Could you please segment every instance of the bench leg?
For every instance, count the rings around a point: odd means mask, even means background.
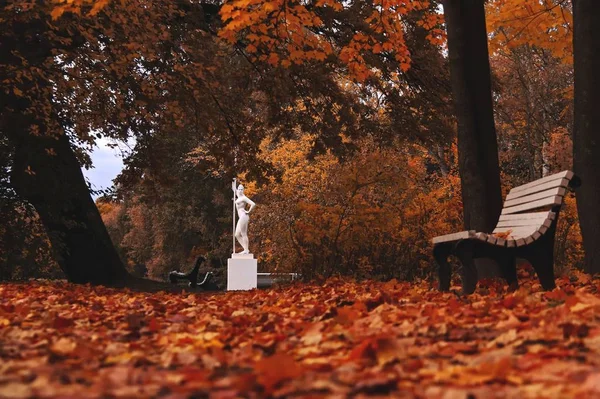
[[[473,243],[466,241],[462,241],[457,244],[455,252],[462,265],[461,272],[463,292],[466,295],[472,294],[475,290],[478,279],[477,270],[474,263],[474,252]]]
[[[554,272],[554,268],[553,245],[552,244],[539,247],[527,254],[525,257],[532,265],[544,290],[553,290],[556,286]]]
[[[497,260],[500,266],[503,278],[505,279],[511,290],[516,290],[518,287],[517,273],[516,264],[516,258],[510,255],[506,255],[501,257]]]
[[[451,250],[451,245],[446,243],[441,244],[434,245],[433,254],[434,258],[438,266],[439,280],[439,291],[449,291],[451,279],[451,267],[448,262],[448,258],[450,254]]]
[[[200,256],[196,259],[194,267],[190,273],[186,274],[181,272],[173,271],[169,272],[169,279],[171,283],[175,283],[179,280],[189,280],[189,286],[193,288],[197,286],[197,282],[198,274],[200,266],[205,260],[204,256]]]

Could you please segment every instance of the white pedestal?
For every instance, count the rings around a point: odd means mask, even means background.
[[[257,260],[253,258],[253,254],[232,254],[232,258],[228,258],[227,289],[228,291],[235,290],[249,290],[257,288]]]

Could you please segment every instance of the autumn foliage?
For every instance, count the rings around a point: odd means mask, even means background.
[[[255,192],[265,199],[266,205],[262,210],[258,207],[254,231],[258,234],[257,245],[263,249],[265,263],[271,265],[273,271],[297,271],[306,277],[329,276],[337,274],[386,279],[395,277],[409,280],[418,276],[422,277],[430,273],[429,240],[434,232],[458,227],[460,220],[460,192],[451,188],[457,183],[455,177],[438,178],[426,174],[428,157],[416,147],[413,153],[393,148],[381,149],[365,140],[360,143],[361,151],[344,163],[329,153],[308,161],[307,156],[312,138],[304,135],[300,140],[291,140],[274,147],[264,144],[265,155],[281,173],[281,183],[272,182]]]
[[[89,165],[88,151],[99,136],[122,140],[134,135],[136,144],[126,158],[126,168],[116,181],[115,190],[96,203],[122,260],[133,274],[163,280],[171,269],[187,270],[197,255],[209,253],[211,271],[222,270],[230,249],[229,194],[223,183],[238,173],[260,204],[250,226],[253,246],[265,271],[301,272],[306,278],[348,275],[364,278],[409,279],[431,275],[434,270],[430,244],[431,237],[462,229],[460,185],[457,169],[451,100],[441,12],[437,1],[316,1],[242,0],[196,5],[147,1],[140,8],[132,1],[57,1],[38,9],[28,4],[21,14],[15,2],[3,10],[5,19],[16,25],[46,19],[46,32],[56,52],[72,62],[58,62],[56,57],[46,58],[42,68],[25,63],[28,46],[23,47],[18,63],[9,65],[10,79],[3,82],[15,97],[32,100],[31,111],[43,110],[54,125],[53,107],[60,108],[61,118],[71,121],[67,129],[82,164]],[[499,0],[486,2],[503,191],[549,173],[571,168],[572,72],[570,49],[572,19],[570,2],[546,1],[523,5],[519,1]],[[48,240],[33,209],[9,202],[0,234],[7,238],[13,230],[23,231],[0,256],[3,279],[20,278],[53,268]],[[573,198],[569,199],[557,233],[556,263],[560,271],[581,266],[581,242]],[[50,102],[26,88],[32,78],[55,81],[58,95]],[[2,153],[10,146],[0,140]],[[7,160],[3,172],[12,166]]]
[[[462,297],[456,277],[449,292],[439,292],[430,238],[464,229],[453,95],[442,7],[440,0],[176,0],[75,0],[29,1],[10,0],[0,6],[0,281],[0,398],[53,397],[112,398],[151,397],[428,397],[432,398],[543,397],[599,397],[600,280],[581,273],[584,255],[574,193],[567,193],[556,230],[554,262],[558,288],[544,293],[530,264],[518,259],[519,288],[509,288],[499,279],[482,279],[473,295]],[[512,187],[573,167],[573,9],[571,0],[490,0],[485,2],[494,113],[503,195]],[[197,256],[207,257],[200,272],[210,271],[220,289],[225,286],[226,260],[231,255],[231,178],[238,177],[257,204],[249,225],[250,249],[258,257],[259,272],[298,273],[300,281],[247,292],[204,292],[161,283],[171,270],[189,271]],[[74,269],[86,281],[106,258],[131,281],[171,292],[67,283],[59,267],[73,249],[95,249],[100,243],[116,250],[112,258],[84,256]],[[100,140],[114,145],[127,142],[122,173],[92,203],[79,169],[92,167],[90,153]],[[43,159],[58,169],[49,174]],[[92,214],[93,223],[74,215]],[[49,201],[56,206],[40,210]]]
[[[430,1],[410,1],[406,0],[384,1],[378,0],[361,3],[351,3],[338,0],[320,0],[312,2],[292,1],[237,0],[224,3],[220,13],[225,25],[219,35],[233,44],[241,39],[246,41],[246,50],[252,57],[275,66],[288,67],[293,64],[330,59],[336,59],[346,66],[351,77],[361,82],[374,74],[366,58],[370,56],[392,57],[399,64],[400,70],[406,72],[411,66],[410,50],[405,40],[405,29],[403,19],[412,13],[420,13],[418,24],[429,30],[429,39],[435,43],[442,43],[443,32],[440,28],[442,19],[439,13],[435,12]],[[333,45],[331,39],[339,35],[339,31],[343,32],[343,38]],[[354,28],[352,32],[345,31],[348,26]],[[347,26],[335,22],[342,20]]]
[[[596,361],[600,354],[599,327],[595,314],[600,310],[598,281],[577,273],[557,280],[559,287],[551,292],[541,292],[537,280],[528,269],[520,275],[521,289],[508,294],[503,285],[483,284],[475,295],[463,299],[452,293],[438,293],[426,281],[411,285],[394,281],[359,284],[344,280],[330,280],[321,285],[296,285],[269,290],[221,294],[151,294],[61,283],[3,284],[0,288],[0,371],[0,397],[151,397],[155,396],[304,397],[385,395],[415,397],[492,397],[593,397],[600,394]]]
[[[492,33],[490,44],[492,52],[503,51],[507,49],[515,49],[521,47],[533,46],[551,51],[553,56],[565,63],[573,63],[572,46],[573,20],[572,2],[559,0],[549,0],[529,2],[525,3],[517,0],[492,0],[487,3],[487,15],[488,31]]]

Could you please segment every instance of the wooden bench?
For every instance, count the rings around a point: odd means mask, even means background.
[[[448,262],[449,255],[456,255],[462,263],[461,275],[464,294],[469,294],[474,291],[477,283],[477,271],[472,260],[478,258],[489,258],[495,260],[499,265],[503,275],[509,285],[517,286],[516,258],[525,259],[532,264],[544,289],[549,290],[555,288],[555,282],[553,266],[554,260],[553,252],[556,227],[563,199],[568,190],[578,187],[581,182],[571,171],[563,171],[514,188],[507,195],[499,220],[493,232],[479,232],[472,230],[445,235],[433,238],[433,255],[439,267],[439,276],[440,290],[445,291],[449,290],[451,277],[451,268]]]

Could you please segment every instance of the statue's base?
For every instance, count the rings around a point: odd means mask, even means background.
[[[253,258],[253,254],[232,254],[232,258],[228,258],[227,287],[227,291],[236,290],[249,290],[257,288],[257,260]]]

